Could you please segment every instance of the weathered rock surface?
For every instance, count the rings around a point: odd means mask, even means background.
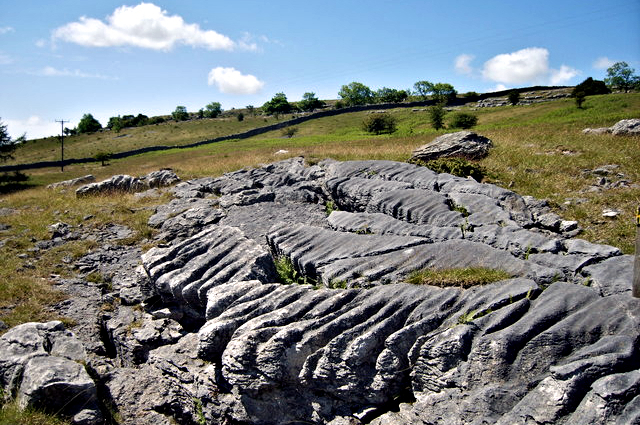
[[[85,196],[90,196],[99,194],[119,192],[139,192],[150,188],[154,188],[166,186],[174,184],[180,180],[174,172],[168,169],[155,171],[141,178],[125,175],[117,175],[103,181],[88,184],[81,187],[76,190],[76,196],[80,197]]]
[[[87,417],[90,410],[95,419],[92,423],[97,424],[103,420],[99,409],[96,386],[82,364],[87,358],[85,350],[81,342],[58,321],[44,323],[28,323],[14,327],[5,333],[0,339],[0,383],[9,396],[16,396],[21,407],[29,406],[46,410],[72,418],[83,411],[82,417]]]
[[[583,134],[595,134],[597,135],[610,133],[614,135],[640,135],[640,119],[626,119],[618,122],[611,127],[595,128],[587,128],[583,130]]]
[[[488,155],[490,149],[493,145],[490,139],[470,131],[461,131],[459,132],[445,134],[438,137],[428,144],[422,146],[413,151],[411,161],[428,161],[446,157],[458,157],[468,159],[480,159]]]
[[[111,274],[110,284],[93,287],[80,278],[77,289],[100,297],[110,307],[97,313],[101,337],[94,341],[86,334],[92,322],[85,323],[79,335],[88,351],[89,363],[108,416],[115,415],[123,422],[144,424],[195,423],[468,424],[637,423],[640,416],[640,300],[630,297],[632,256],[622,255],[619,249],[574,238],[580,229],[552,213],[547,204],[502,188],[391,161],[325,161],[309,167],[298,157],[262,167],[181,183],[171,190],[177,198],[156,210],[149,223],[160,230],[161,244],[143,254],[133,250],[130,256],[115,248],[98,250],[79,261],[78,271]],[[513,278],[468,289],[409,285],[403,280],[418,269],[481,266],[507,271]],[[290,279],[312,283],[296,285],[279,284],[274,259],[285,257],[292,267]],[[14,381],[16,366],[0,358],[0,376],[5,387]],[[62,242],[76,230],[57,225]]]
[[[95,181],[95,177],[92,175],[87,175],[85,176],[69,180],[53,183],[47,186],[48,189],[66,188],[78,185],[85,185],[91,183]]]

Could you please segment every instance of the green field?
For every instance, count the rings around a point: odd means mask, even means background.
[[[46,307],[62,298],[48,282],[51,275],[70,275],[71,271],[60,265],[65,254],[77,258],[96,247],[90,242],[76,241],[42,255],[24,254],[36,241],[50,238],[46,226],[61,220],[69,224],[99,227],[110,223],[123,224],[136,230],[137,236],[125,242],[131,244],[147,244],[152,231],[145,225],[154,204],[168,202],[168,195],[159,200],[140,201],[129,195],[76,199],[73,192],[54,192],[45,188],[45,184],[90,174],[100,179],[116,174],[143,175],[158,168],[171,167],[183,179],[213,175],[301,155],[312,163],[328,157],[340,160],[359,159],[386,159],[406,161],[414,149],[453,129],[435,131],[430,127],[427,111],[399,108],[388,111],[398,120],[398,131],[391,135],[372,136],[360,129],[367,112],[350,113],[308,121],[300,125],[294,137],[287,139],[280,130],[244,140],[232,140],[189,149],[174,149],[112,161],[104,167],[97,163],[67,166],[63,172],[56,168],[27,171],[31,178],[29,188],[0,196],[0,206],[14,212],[0,217],[0,223],[11,226],[0,234],[4,244],[0,249],[0,319],[12,326],[25,321],[50,319],[53,315]],[[486,181],[510,188],[520,194],[549,200],[555,211],[565,218],[578,220],[584,232],[579,236],[590,241],[618,246],[626,253],[634,252],[634,210],[640,202],[640,137],[583,134],[581,130],[586,127],[611,126],[620,119],[637,117],[640,110],[640,93],[588,97],[582,109],[578,109],[572,98],[525,106],[508,106],[470,111],[478,115],[480,121],[474,130],[492,140],[495,146],[488,157],[479,162],[489,171]],[[99,151],[116,152],[152,145],[181,145],[274,123],[276,118],[256,116],[240,122],[233,118],[163,124],[122,130],[119,134],[104,132],[67,138],[65,144],[66,158],[92,156]],[[633,186],[599,192],[584,192],[595,180],[594,176],[582,171],[613,163]],[[16,162],[56,160],[59,147],[55,138],[28,142],[16,152]],[[604,208],[620,209],[621,215],[612,219],[601,216]],[[280,150],[287,150],[287,154],[275,154]],[[570,202],[580,197],[583,203]]]

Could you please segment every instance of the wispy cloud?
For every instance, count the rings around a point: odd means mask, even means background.
[[[485,79],[498,83],[511,85],[518,84],[551,84],[555,85],[565,83],[581,73],[578,70],[562,64],[559,70],[549,68],[549,52],[546,48],[530,47],[510,53],[500,54],[486,61],[482,70],[482,74]]]
[[[603,56],[598,58],[594,61],[592,65],[594,69],[602,70],[610,68],[615,62],[615,61],[610,59],[607,57]]]
[[[198,24],[187,24],[182,17],[177,15],[169,15],[167,11],[152,3],[141,3],[136,6],[121,6],[106,18],[106,22],[96,19],[83,16],[76,22],[72,22],[53,30],[53,38],[90,47],[102,47],[131,46],[155,50],[168,51],[172,49],[177,45],[184,45],[212,50],[233,50],[237,48],[252,50],[258,49],[256,45],[245,41],[235,42],[230,38],[213,30],[202,30]]]
[[[242,74],[241,72],[231,67],[216,67],[209,72],[208,79],[208,84],[216,86],[220,92],[230,94],[240,94],[238,95],[254,94],[260,91],[263,87],[264,83],[254,76]]]
[[[6,34],[15,31],[13,27],[7,26],[5,27],[0,27],[0,35]]]
[[[475,56],[467,54],[460,54],[455,60],[454,66],[456,71],[461,74],[470,75],[473,73],[473,69],[471,63],[475,57]]]
[[[92,74],[81,71],[77,69],[73,70],[70,70],[66,68],[62,69],[58,69],[49,65],[44,68],[35,74],[38,75],[52,77],[65,77],[84,78],[88,78],[110,80],[117,80],[117,78],[104,75],[100,74]]]
[[[60,132],[60,125],[53,120],[47,120],[35,115],[24,119],[9,119],[3,120],[7,126],[8,131],[12,138],[14,139],[26,133],[28,139],[32,139],[46,137],[59,134]]]

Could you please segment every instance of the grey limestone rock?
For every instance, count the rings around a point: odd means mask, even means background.
[[[629,296],[631,259],[616,248],[573,238],[579,229],[553,213],[547,203],[492,185],[436,172],[416,165],[386,161],[324,161],[308,167],[300,157],[259,167],[182,183],[171,189],[176,199],[157,209],[149,224],[161,230],[163,242],[142,255],[140,250],[102,247],[77,262],[80,273],[98,272],[111,277],[111,285],[77,287],[109,302],[113,310],[99,313],[106,360],[92,344],[88,354],[106,404],[126,423],[239,423],[270,424],[291,423],[460,424],[637,423],[640,416],[640,388],[638,376],[640,301]],[[77,359],[84,355],[72,337],[63,338],[54,324],[46,344],[35,324],[16,346],[0,338],[0,350],[11,355],[0,358],[1,385],[17,390],[21,376],[46,379],[23,368],[42,359]],[[477,266],[506,270],[513,278],[467,289],[402,283],[410,273],[425,268],[461,268]],[[293,278],[309,284],[279,284],[274,261],[282,256],[291,261]],[[76,422],[91,421],[91,412],[75,411]],[[324,206],[329,202],[338,207],[327,217]],[[81,338],[90,327],[82,322]],[[65,361],[53,360],[51,370]]]
[[[66,188],[78,185],[85,185],[91,183],[95,181],[95,177],[92,175],[85,175],[85,176],[69,180],[53,183],[47,186],[48,189]]]
[[[100,423],[102,418],[98,405],[96,385],[82,365],[87,359],[85,350],[81,342],[58,321],[43,323],[28,323],[11,328],[0,339],[0,385],[8,395],[17,397],[19,405],[23,408],[28,406],[51,411],[71,418],[83,410],[91,410],[96,419],[92,424]]]
[[[143,265],[158,294],[167,301],[180,304],[187,308],[194,317],[202,316],[207,303],[206,294],[211,287],[228,282],[256,279],[266,283],[275,280],[275,270],[271,256],[257,244],[243,235],[241,231],[236,228],[224,226],[213,226],[179,243],[160,248],[153,248],[142,256]]]
[[[459,157],[469,159],[480,159],[488,155],[490,149],[493,145],[491,141],[487,138],[470,131],[460,131],[460,132],[445,134],[438,137],[428,144],[422,146],[413,151],[411,161],[428,161],[445,157]]]
[[[622,120],[618,122],[611,127],[611,133],[614,135],[636,135],[640,134],[640,119],[625,119],[627,120]]]

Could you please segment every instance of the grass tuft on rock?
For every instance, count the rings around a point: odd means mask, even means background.
[[[483,285],[508,279],[512,277],[510,274],[503,270],[499,270],[480,267],[470,267],[468,268],[430,269],[419,270],[410,274],[406,281],[408,283],[420,285],[429,285],[443,287],[455,287],[468,288],[479,285]]]

